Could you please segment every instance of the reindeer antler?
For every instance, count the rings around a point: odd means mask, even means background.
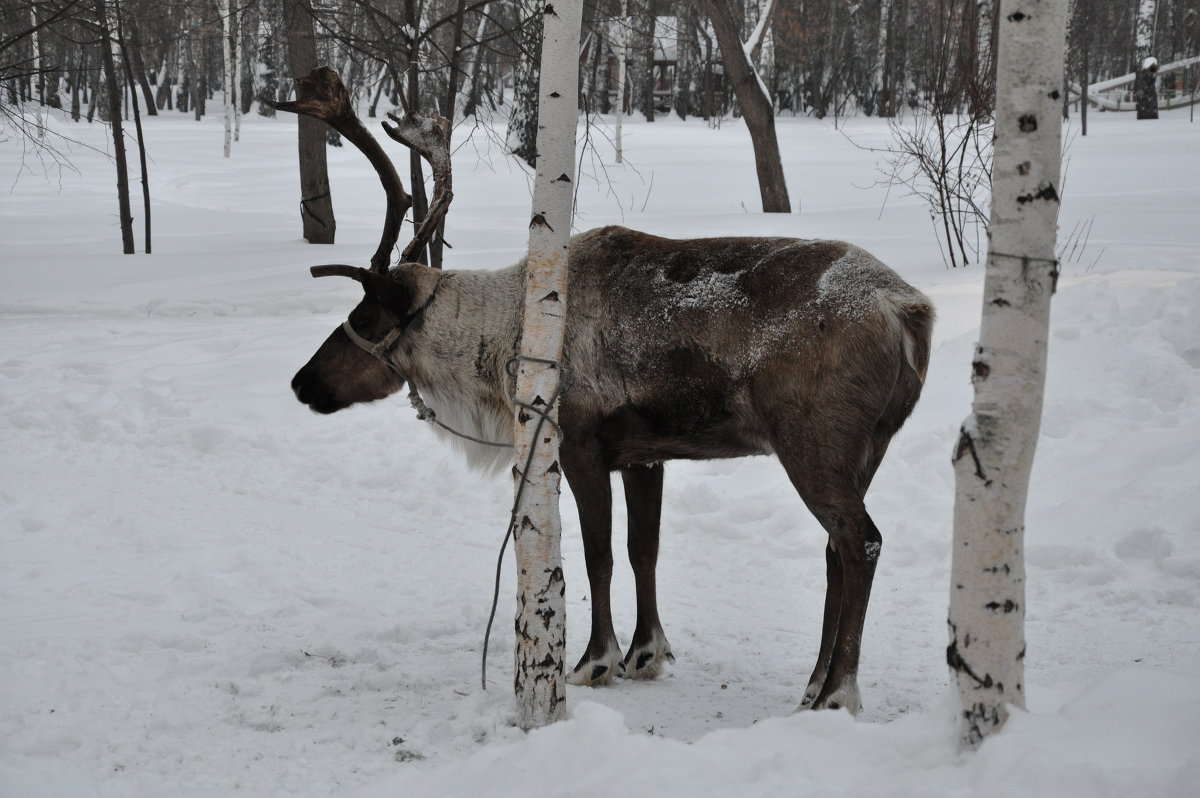
[[[450,142],[451,124],[447,119],[434,115],[427,118],[419,117],[409,110],[402,117],[390,112],[387,116],[398,124],[394,128],[385,122],[381,125],[390,137],[417,152],[429,163],[434,180],[434,195],[426,215],[415,232],[413,238],[403,251],[401,257],[403,261],[411,261],[428,243],[446,215],[449,205],[453,198],[451,169]]]
[[[371,260],[371,271],[386,273],[391,260],[391,251],[398,239],[402,221],[412,204],[411,196],[406,192],[393,164],[378,142],[358,119],[351,105],[349,94],[336,71],[327,67],[318,67],[304,77],[296,79],[296,100],[291,102],[264,101],[275,109],[308,116],[323,120],[355,145],[368,159],[378,174],[387,198],[387,211],[379,245]],[[449,159],[447,155],[446,173],[449,174]]]

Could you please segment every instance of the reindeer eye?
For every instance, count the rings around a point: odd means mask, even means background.
[[[365,333],[369,334],[376,321],[379,313],[373,308],[367,307],[364,303],[355,307],[349,316],[349,320],[353,328],[361,333]]]

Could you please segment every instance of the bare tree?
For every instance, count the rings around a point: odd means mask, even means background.
[[[647,121],[654,121],[655,112],[653,91],[654,87],[654,46],[655,20],[653,0],[627,0],[628,17],[622,19],[622,25],[627,27],[624,40],[628,55],[629,99],[629,112],[641,112]]]
[[[513,65],[513,86],[512,109],[507,130],[507,145],[509,150],[531,166],[536,166],[536,138],[539,127],[538,117],[539,75],[538,62],[543,32],[541,21],[542,3],[537,0],[516,0],[515,6],[519,17],[515,35],[518,53]]]
[[[674,0],[676,23],[676,60],[673,108],[682,120],[694,113],[693,95],[697,88],[699,52],[698,47],[699,39],[696,27],[696,12],[694,4],[686,0]]]
[[[125,75],[131,91],[130,96],[136,133],[136,139],[138,147],[143,204],[144,236],[144,250],[147,255],[152,253],[151,219],[151,206],[145,141],[137,93],[133,88],[135,82],[132,61],[129,55],[128,41],[125,35],[125,21],[120,0],[113,0],[114,15],[116,26],[117,42],[120,46]],[[153,107],[153,99],[147,99],[148,106]],[[143,96],[152,97],[147,90]]]
[[[763,211],[787,213],[791,210],[775,128],[773,106],[767,89],[753,65],[751,55],[756,43],[754,37],[744,46],[738,31],[738,19],[741,13],[741,5],[734,6],[727,0],[705,0],[705,6],[721,51],[724,67],[730,78],[752,140]],[[769,20],[771,12],[769,8],[763,16]],[[758,30],[765,30],[765,22]]]
[[[1061,135],[1060,94],[1062,88],[1066,3],[1046,3],[1035,0],[1002,0],[996,100],[996,136],[989,248],[980,337],[972,366],[975,397],[972,412],[963,424],[953,458],[956,477],[956,492],[947,658],[961,698],[960,732],[962,744],[972,748],[1005,724],[1009,705],[1024,708],[1025,606],[1024,535],[1026,497],[1041,418],[1047,347],[1050,303],[1058,275],[1055,247],[1059,203]]]
[[[1138,119],[1158,119],[1158,99],[1156,81],[1158,62],[1154,55],[1154,37],[1157,5],[1156,0],[1139,0],[1136,21],[1135,46],[1135,70],[1137,76],[1135,82],[1136,113]]]
[[[108,114],[112,132],[117,173],[117,182],[120,224],[124,254],[133,254],[135,250],[132,227],[132,216],[130,204],[127,163],[121,113],[121,91],[116,72],[108,8],[105,0],[95,0],[94,9],[100,34],[101,48],[101,60],[105,77]]]
[[[335,239],[336,225],[332,203],[326,156],[326,124],[318,119],[303,115],[298,118],[298,148],[301,189],[301,212],[304,238],[314,244],[333,244]],[[308,74],[318,66],[312,6],[309,0],[283,0],[284,23],[287,34],[289,59],[293,78],[297,79]]]
[[[235,77],[233,63],[232,21],[230,0],[217,0],[221,22],[223,104],[224,136],[223,154],[225,158],[230,158],[234,123],[234,108],[235,94],[234,89]]]

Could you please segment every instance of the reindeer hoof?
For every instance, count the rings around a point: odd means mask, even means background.
[[[572,685],[593,687],[611,684],[614,678],[620,675],[624,668],[624,664],[620,658],[620,651],[614,645],[605,654],[598,657],[590,657],[586,654],[567,677],[567,682]]]
[[[655,633],[647,643],[631,647],[623,662],[624,669],[623,674],[624,678],[641,679],[653,679],[661,674],[664,662],[674,663],[675,659],[671,651],[670,646],[664,635],[660,631]]]
[[[844,682],[840,687],[828,693],[817,696],[811,696],[807,690],[797,711],[802,711],[810,709],[845,709],[853,716],[857,716],[861,712],[862,706],[856,682],[852,679]]]

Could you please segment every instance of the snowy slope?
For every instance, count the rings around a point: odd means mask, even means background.
[[[658,682],[570,689],[571,721],[527,736],[509,727],[511,638],[502,601],[486,692],[479,689],[479,652],[511,484],[474,475],[415,420],[402,397],[322,418],[291,398],[289,378],[357,300],[351,281],[311,281],[306,267],[323,262],[365,263],[376,244],[384,200],[374,176],[356,151],[330,151],[339,245],[315,248],[297,240],[294,120],[248,118],[231,161],[220,158],[220,125],[168,116],[149,120],[155,234],[154,255],[121,256],[111,165],[94,149],[74,148],[75,173],[23,169],[18,145],[0,144],[0,332],[0,796],[527,795],[527,774],[552,762],[550,795],[607,795],[637,789],[672,795],[1194,795],[1200,792],[1200,453],[1200,167],[1196,128],[1178,111],[1153,124],[1101,113],[1070,145],[1062,228],[1093,219],[1083,255],[1068,263],[1055,301],[1046,413],[1029,509],[1028,684],[1030,709],[973,758],[954,752],[944,653],[953,480],[948,453],[970,402],[969,363],[977,326],[982,269],[945,270],[922,206],[874,187],[876,158],[821,121],[781,120],[780,135],[797,214],[762,216],[745,128],[668,120],[625,127],[627,166],[614,166],[600,132],[582,161],[579,228],[618,222],[663,235],[769,234],[846,238],[869,249],[936,300],[940,318],[927,388],[913,418],[897,437],[867,500],[886,540],[866,629],[861,678],[865,711],[856,722],[841,713],[793,714],[818,645],[824,574],[822,536],[772,459],[669,465],[659,583],[662,615],[678,662]],[[448,260],[455,268],[492,268],[516,261],[526,241],[529,178],[495,151],[484,131],[459,132]],[[570,660],[586,643],[587,581],[570,497],[564,503]],[[633,631],[632,577],[617,567],[613,611],[623,643]],[[846,131],[858,144],[882,144],[886,126],[859,118]],[[57,125],[99,151],[106,147],[102,129]]]

